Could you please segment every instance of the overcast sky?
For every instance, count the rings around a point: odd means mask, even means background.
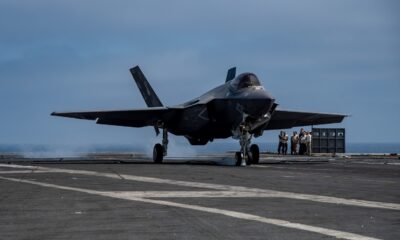
[[[189,1],[108,1],[0,0],[0,144],[146,144],[155,140],[154,131],[151,127],[141,129],[96,125],[95,122],[51,117],[51,111],[65,111],[142,108],[145,104],[129,73],[129,67],[139,64],[164,105],[173,105],[191,99],[224,82],[227,69],[232,66],[237,66],[239,72],[251,71],[257,74],[265,87],[277,100],[281,109],[342,113],[351,115],[343,124],[333,125],[347,128],[347,142],[399,142],[400,104],[400,1],[336,0],[294,1],[219,1],[215,0]],[[260,141],[275,141],[277,134],[266,132]]]

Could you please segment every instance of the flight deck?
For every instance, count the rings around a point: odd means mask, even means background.
[[[398,157],[339,157],[323,156],[317,157],[283,156],[260,154],[260,164],[243,167],[234,166],[233,153],[209,155],[200,157],[165,158],[163,164],[154,164],[144,154],[94,154],[81,157],[27,158],[16,155],[0,155],[0,239],[290,239],[400,239],[400,161]]]

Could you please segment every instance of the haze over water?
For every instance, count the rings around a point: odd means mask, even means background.
[[[28,157],[61,157],[76,156],[88,153],[141,153],[150,155],[152,150],[150,147],[129,145],[28,145],[4,145],[0,145],[0,154],[13,153],[25,155]],[[217,154],[229,151],[237,151],[239,147],[239,144],[231,141],[227,142],[219,141],[205,146],[190,146],[189,144],[181,143],[173,143],[169,148],[169,156],[173,157],[186,156],[193,156],[198,154],[209,153]],[[346,153],[381,153],[385,154],[400,153],[400,143],[346,143]],[[264,152],[277,152],[277,143],[266,142],[255,142],[260,146],[260,150]]]

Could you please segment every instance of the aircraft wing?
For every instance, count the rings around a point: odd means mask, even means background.
[[[75,112],[54,112],[50,115],[59,116],[73,118],[91,120],[96,120],[97,124],[113,125],[118,126],[135,127],[156,126],[158,122],[162,122],[167,123],[171,121],[176,114],[180,110],[175,108],[159,107],[152,107],[154,108],[140,109],[126,110],[104,111]]]
[[[271,117],[269,124],[265,128],[265,130],[285,129],[295,127],[315,125],[324,124],[336,123],[340,123],[348,115],[321,113],[303,112],[283,110],[275,110]]]

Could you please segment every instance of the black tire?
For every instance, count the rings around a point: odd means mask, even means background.
[[[251,163],[254,164],[258,164],[259,162],[259,157],[260,153],[258,145],[254,144],[253,143],[250,147],[249,156],[252,156],[248,158],[251,159]]]
[[[235,165],[237,166],[241,166],[242,158],[241,152],[236,152],[235,155]]]
[[[156,143],[153,149],[153,159],[154,163],[162,163],[163,159],[163,149],[162,145],[158,143],[157,145]]]
[[[252,154],[249,150],[247,153],[247,157],[246,164],[247,166],[251,165],[253,160],[252,159]]]

